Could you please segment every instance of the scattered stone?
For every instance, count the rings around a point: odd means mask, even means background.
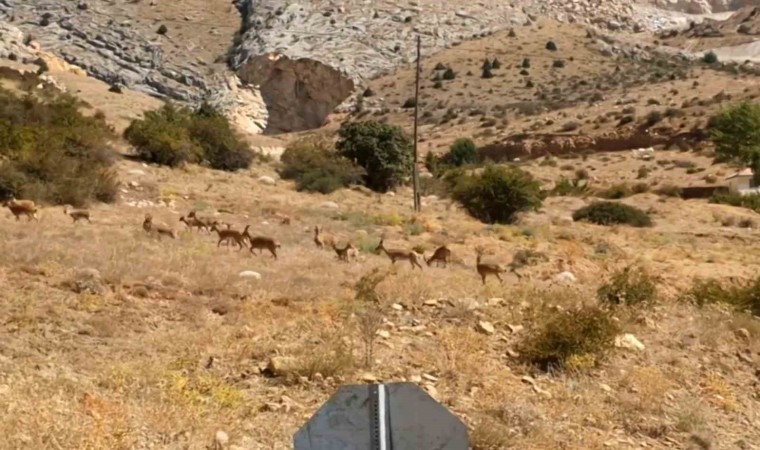
[[[389,339],[391,335],[390,334],[388,331],[384,330],[379,330],[377,333],[378,336],[384,339]]]
[[[328,209],[336,210],[340,208],[338,204],[334,202],[328,201],[321,203],[321,208]]]
[[[434,299],[430,299],[423,302],[424,307],[425,306],[429,306],[434,307],[439,306],[438,300]]]
[[[533,384],[532,389],[533,387],[534,392],[548,399],[552,399],[552,394],[548,391],[541,388],[536,384]]]
[[[520,356],[518,352],[512,349],[507,349],[507,355],[513,358],[517,358]]]
[[[426,384],[423,388],[430,396],[437,400],[438,400],[438,392],[435,386],[431,384]]]
[[[735,333],[738,338],[748,343],[751,341],[751,335],[749,331],[745,328],[740,328],[736,330],[735,329]]]
[[[513,334],[519,333],[520,332],[524,330],[524,326],[520,325],[513,325],[509,324],[508,327]]]
[[[434,382],[438,381],[438,378],[432,375],[425,373],[423,373],[422,378],[426,380],[432,382]]]
[[[391,305],[392,310],[401,311],[405,308],[403,306],[397,303],[395,303]]]
[[[753,364],[754,362],[753,358],[752,357],[750,353],[740,351],[736,353],[738,354],[737,355],[741,361],[742,361],[749,364]]]
[[[492,335],[495,333],[495,329],[493,325],[489,322],[485,321],[480,321],[478,324],[478,331],[488,335]]]
[[[109,88],[109,92],[113,93],[122,94],[123,92],[124,86],[119,83],[113,83]]]
[[[291,357],[275,356],[270,359],[265,369],[261,371],[263,375],[271,377],[278,377],[286,375],[291,371],[295,364],[295,359]]]
[[[276,185],[276,183],[275,179],[269,176],[262,176],[258,178],[258,181],[262,184],[270,186],[272,186]]]
[[[252,279],[259,280],[263,277],[260,276],[262,275],[257,272],[253,271],[243,271],[238,274],[239,278]]]
[[[639,341],[634,335],[626,333],[622,335],[617,336],[615,340],[615,346],[619,348],[624,348],[639,351],[645,350],[644,344]]]
[[[555,283],[564,284],[570,284],[574,283],[578,280],[577,279],[573,273],[565,271],[554,276],[553,280]]]
[[[505,303],[505,299],[501,298],[491,298],[487,300],[487,305],[491,307],[499,306]]]
[[[367,372],[360,375],[359,379],[364,382],[371,383],[376,383],[378,380],[377,376],[371,373]]]
[[[603,383],[600,383],[599,386],[602,390],[609,393],[610,392],[612,392],[612,388],[608,385]]]
[[[409,379],[410,382],[416,383],[418,384],[422,382],[422,377],[418,375],[412,375]]]
[[[215,445],[219,448],[223,448],[227,446],[229,442],[229,437],[227,433],[221,430],[220,430],[216,432],[214,442],[215,440]]]
[[[86,294],[97,295],[105,293],[105,288],[101,281],[101,274],[97,269],[91,268],[83,269],[77,272],[73,280],[70,284],[72,291],[78,294]]]

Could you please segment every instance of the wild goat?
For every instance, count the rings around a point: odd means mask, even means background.
[[[90,217],[90,213],[88,210],[78,209],[69,209],[69,205],[65,205],[63,212],[72,218],[74,223],[78,222],[80,220],[87,220],[88,223],[91,223]]]
[[[332,245],[332,247],[336,253],[339,260],[346,262],[348,262],[352,259],[356,259],[358,256],[358,249],[348,242],[344,248],[340,248],[335,244]]]
[[[37,208],[34,202],[30,200],[17,200],[12,197],[11,199],[3,203],[3,206],[9,208],[12,213],[16,218],[17,222],[19,220],[21,215],[26,215],[29,222],[33,217],[35,220],[39,220],[37,216]]]
[[[451,250],[445,246],[438,247],[430,258],[426,258],[425,260],[429,268],[434,261],[438,267],[442,263],[444,267],[447,267],[450,262],[451,258]]]
[[[202,230],[208,231],[209,227],[206,222],[196,217],[192,217],[188,216],[189,217],[181,216],[179,221],[184,223],[190,229],[196,228],[199,232]]]
[[[314,241],[317,247],[321,249],[327,246],[331,247],[337,243],[336,239],[333,235],[324,233],[322,231],[322,227],[318,226],[314,226]]]
[[[418,253],[410,250],[396,249],[389,249],[385,248],[384,243],[384,239],[381,240],[376,249],[376,252],[382,250],[391,260],[393,265],[398,260],[408,260],[414,269],[415,266],[420,268],[422,270],[423,268],[419,261],[421,257]]]
[[[245,240],[250,225],[246,226],[243,232],[241,232],[229,228],[225,229],[219,229],[219,223],[215,222],[212,226],[211,231],[217,232],[219,239],[217,246],[218,248],[222,242],[232,242],[238,245],[239,249],[237,250],[242,250],[243,247],[246,247]]]
[[[177,239],[178,236],[176,231],[164,224],[154,222],[151,214],[146,214],[143,224],[143,228],[148,234],[155,232],[160,240],[162,236],[167,236],[173,239]]]
[[[261,253],[265,249],[269,251],[272,255],[274,259],[277,259],[277,254],[276,249],[282,246],[275,240],[271,238],[263,236],[253,236],[248,232],[248,228],[247,226],[244,233],[250,244],[250,251],[252,254],[256,254],[254,250],[258,249]]]
[[[486,283],[486,277],[489,275],[494,275],[500,282],[504,282],[503,281],[500,275],[509,271],[513,272],[516,276],[520,277],[520,275],[515,272],[514,268],[509,268],[501,264],[482,262],[482,252],[478,251],[477,255],[476,266],[477,271],[481,277],[483,285],[487,284]]]

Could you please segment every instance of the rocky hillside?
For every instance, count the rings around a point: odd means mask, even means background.
[[[199,0],[134,2],[41,0],[37,1],[1,0],[0,7],[5,28],[4,39],[50,52],[117,88],[125,87],[159,97],[194,103],[207,100],[230,112],[245,131],[276,133],[303,130],[321,126],[330,112],[340,105],[353,103],[352,95],[378,75],[388,74],[414,60],[416,34],[422,35],[423,52],[428,55],[503,30],[548,18],[626,35],[671,27],[686,22],[680,11],[704,13],[719,12],[757,3],[753,1],[688,1],[648,2],[631,0],[517,1],[446,2],[386,1],[362,2],[355,0],[343,2],[294,0],[286,3],[272,0],[205,1]],[[22,52],[8,49],[9,43],[0,52],[23,58]]]

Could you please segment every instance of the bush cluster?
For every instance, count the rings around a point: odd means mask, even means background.
[[[643,306],[653,303],[657,297],[657,285],[655,279],[644,269],[640,267],[629,266],[611,275],[611,279],[600,287],[597,292],[597,296],[600,301],[605,304],[615,306],[619,305],[632,306]]]
[[[341,156],[335,151],[327,140],[314,138],[296,141],[287,147],[281,158],[282,166],[279,173],[283,178],[296,180],[296,190],[301,191],[319,192],[326,194],[350,185],[361,183],[364,175],[363,169],[347,159]]]
[[[651,219],[647,213],[635,207],[616,202],[595,202],[590,205],[577,210],[573,215],[574,221],[587,221],[601,225],[627,224],[636,227],[648,227],[652,225]]]
[[[547,320],[528,333],[519,347],[520,354],[525,362],[536,365],[545,371],[565,369],[573,360],[585,359],[590,360],[592,364],[598,363],[614,346],[615,337],[621,332],[620,327],[609,312],[597,306],[584,306],[578,308],[556,312],[549,316]]]
[[[541,189],[540,184],[531,174],[515,167],[488,165],[480,174],[466,174],[459,176],[453,193],[453,198],[460,202],[471,215],[486,223],[510,223],[514,221],[517,213],[530,210],[537,210],[542,204],[545,194]]]
[[[364,181],[367,187],[378,192],[386,192],[406,182],[412,173],[413,163],[412,142],[400,127],[375,121],[344,123],[339,132],[339,140],[337,144],[338,153],[349,160],[354,161],[365,170]]]
[[[249,146],[235,130],[227,118],[208,104],[204,104],[196,111],[170,104],[166,104],[158,110],[146,112],[143,118],[134,120],[125,131],[124,138],[135,147],[139,158],[147,162],[175,167],[184,163],[206,163],[214,169],[232,171],[249,167],[253,159],[254,155]]]
[[[718,192],[713,195],[711,199],[711,203],[723,204],[750,209],[760,213],[760,194],[746,195],[741,195],[737,193],[732,193]]]
[[[691,288],[685,295],[686,299],[700,306],[710,304],[721,303],[730,305],[740,311],[748,311],[755,315],[760,315],[760,275],[753,280],[742,284],[737,284],[725,285],[714,279],[700,280],[696,280]]]
[[[111,167],[116,155],[109,143],[114,137],[101,112],[89,118],[80,112],[81,103],[69,95],[58,95],[42,99],[29,94],[21,98],[8,90],[0,89],[0,198],[14,197],[31,199],[41,203],[83,205],[92,200],[107,202],[114,201],[118,190],[118,181]]]

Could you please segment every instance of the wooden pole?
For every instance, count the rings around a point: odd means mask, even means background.
[[[419,191],[420,185],[419,187],[418,148],[418,120],[420,80],[421,54],[421,36],[417,35],[417,58],[415,82],[415,95],[414,118],[414,144],[413,148],[414,156],[413,172],[414,208],[415,212],[421,212],[421,199]]]

